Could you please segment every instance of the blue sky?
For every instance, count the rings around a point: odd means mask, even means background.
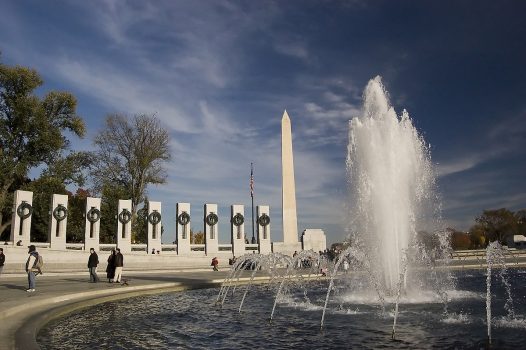
[[[46,83],[40,93],[53,89],[71,91],[78,99],[78,112],[86,120],[88,135],[84,140],[73,139],[72,148],[88,150],[107,113],[155,113],[170,132],[173,156],[167,185],[149,188],[149,199],[163,201],[164,241],[173,240],[175,202],[191,202],[193,218],[201,218],[204,202],[220,204],[220,241],[228,242],[227,219],[230,204],[245,203],[247,218],[250,210],[249,179],[251,161],[255,166],[255,203],[271,205],[273,240],[281,241],[280,122],[284,108],[290,114],[293,130],[299,228],[323,228],[332,243],[345,237],[347,189],[345,165],[348,120],[360,114],[362,92],[369,79],[381,75],[397,112],[407,109],[415,125],[431,146],[432,160],[436,167],[445,225],[467,230],[483,209],[506,207],[514,210],[526,207],[526,27],[524,20],[526,1],[151,1],[2,1],[0,14],[0,47],[3,63],[30,66],[40,71]],[[192,220],[199,230],[201,220]]]

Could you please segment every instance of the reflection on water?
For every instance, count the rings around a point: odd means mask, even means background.
[[[325,281],[313,282],[318,284],[307,300],[301,289],[291,289],[281,299],[272,324],[268,322],[277,285],[254,286],[248,294],[242,314],[237,313],[240,298],[228,298],[222,309],[216,306],[217,289],[198,290],[189,292],[139,297],[121,301],[102,304],[86,310],[82,310],[49,324],[39,334],[37,339],[42,349],[189,349],[258,349],[262,348],[281,349],[347,349],[351,348],[368,349],[388,348],[397,349],[452,349],[479,348],[477,344],[484,344],[486,336],[484,291],[485,287],[484,271],[469,271],[469,275],[460,273],[457,280],[459,293],[451,299],[450,314],[444,317],[441,303],[416,303],[412,301],[401,305],[397,328],[397,341],[391,341],[392,314],[390,305],[386,309],[386,314],[382,314],[378,306],[365,304],[350,297],[335,296],[329,306],[330,317],[326,319],[324,330],[320,332],[319,322],[327,285]],[[493,332],[495,349],[523,349],[526,336],[526,295],[526,272],[516,270],[510,272],[513,292],[516,299],[516,318],[512,320],[503,319],[506,313],[504,309],[505,293],[496,283],[493,315],[497,321]]]

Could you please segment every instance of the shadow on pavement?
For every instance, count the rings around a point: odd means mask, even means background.
[[[3,285],[3,286],[9,289],[14,289],[21,290],[25,291],[27,287],[24,285],[26,284],[22,285],[6,284]]]

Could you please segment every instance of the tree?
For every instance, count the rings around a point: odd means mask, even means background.
[[[140,243],[147,243],[148,225],[148,221],[149,203],[147,199],[146,199],[142,208],[137,210],[137,217],[133,224],[132,229],[132,238],[135,242]]]
[[[16,189],[12,185],[25,180],[30,169],[45,164],[51,164],[64,156],[64,152],[69,148],[69,141],[65,135],[67,131],[81,138],[85,132],[85,127],[81,117],[76,114],[76,98],[68,92],[49,91],[42,99],[33,92],[44,83],[38,73],[34,69],[18,66],[10,66],[0,63],[0,170],[0,235],[10,224],[10,218],[4,216],[12,194]]]
[[[526,235],[526,209],[521,209],[515,213],[515,216],[517,221],[518,229],[517,227],[518,234]]]
[[[75,194],[69,193],[68,217],[66,238],[68,242],[77,243],[84,242],[85,234],[85,223],[86,203],[87,197],[91,196],[88,190],[78,188]]]
[[[471,239],[469,234],[461,231],[454,230],[451,234],[451,247],[455,250],[465,250],[470,248],[471,246]]]
[[[192,229],[190,231],[190,240],[192,244],[205,244],[205,237],[204,232],[201,231],[195,232],[194,233]]]
[[[517,234],[517,219],[512,211],[504,208],[493,210],[484,210],[482,215],[476,218],[476,222],[482,226],[486,235],[488,242],[498,240],[501,244],[506,243],[507,237]]]
[[[86,197],[90,196],[86,190],[78,189],[75,195],[66,189],[67,185],[75,184],[81,186],[85,183],[85,177],[82,170],[88,168],[91,163],[91,159],[90,155],[84,152],[74,152],[64,158],[59,158],[42,171],[39,178],[32,181],[28,181],[19,188],[33,192],[33,211],[31,235],[31,240],[38,242],[46,242],[48,235],[50,203],[53,194],[63,194],[68,195],[68,217],[67,234],[66,239],[70,242],[79,242],[83,240],[84,226],[84,221],[82,216],[84,212]]]
[[[169,134],[155,116],[139,115],[129,118],[124,115],[114,114],[107,117],[104,127],[95,138],[95,144],[97,148],[95,155],[95,164],[92,174],[96,189],[101,190],[110,186],[124,191],[126,195],[132,202],[132,213],[136,216],[138,205],[144,201],[148,184],[164,184],[167,176],[163,164],[171,159],[169,147]]]
[[[118,200],[127,197],[127,193],[124,188],[115,184],[108,183],[102,186],[104,187],[100,190],[101,196],[101,208],[100,231],[99,235],[101,243],[116,243]]]
[[[479,224],[476,224],[471,227],[469,231],[472,247],[476,249],[481,248],[485,248],[486,246],[487,239],[486,238],[486,234],[483,226]]]

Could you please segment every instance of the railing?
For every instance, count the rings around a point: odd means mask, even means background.
[[[147,248],[147,244],[139,243],[141,244],[131,244],[131,250],[134,251],[141,251],[146,252]]]
[[[48,242],[30,242],[31,245],[35,245],[35,247],[40,248],[50,248],[50,243]]]
[[[258,251],[259,249],[259,245],[257,244],[245,244],[245,250],[248,251]]]
[[[117,244],[111,243],[113,244],[99,244],[99,250],[102,251],[111,251],[112,249],[116,249]]]
[[[66,249],[73,250],[84,250],[84,243],[66,243]]]
[[[219,244],[218,247],[218,251],[232,251],[232,244]]]
[[[463,269],[467,266],[477,265],[480,267],[486,266],[486,250],[469,250],[457,251],[453,252],[452,256],[452,260],[460,262]],[[504,248],[507,249],[506,258],[512,260],[511,264],[518,266],[521,262],[518,260],[526,258],[526,250],[518,250],[514,248]]]
[[[204,252],[205,250],[205,244],[190,244],[190,250],[193,252]]]
[[[84,251],[85,243],[66,243],[66,250]],[[130,245],[133,252],[147,252],[147,244],[143,243],[135,243]],[[117,248],[117,243],[99,243],[99,251],[110,251]],[[190,244],[190,252],[194,253],[205,252],[206,248],[206,244]],[[177,252],[177,244],[162,244],[160,249],[164,252]],[[218,252],[232,252],[232,244],[218,244]],[[245,251],[250,252],[256,252],[260,249],[258,244],[245,244]],[[50,249],[52,245],[48,242],[29,242],[39,248]],[[8,242],[8,245],[13,245],[13,242]],[[526,254],[525,250],[524,254]]]
[[[164,251],[172,251],[172,252],[177,250],[177,244],[162,244],[161,246],[161,250]]]

